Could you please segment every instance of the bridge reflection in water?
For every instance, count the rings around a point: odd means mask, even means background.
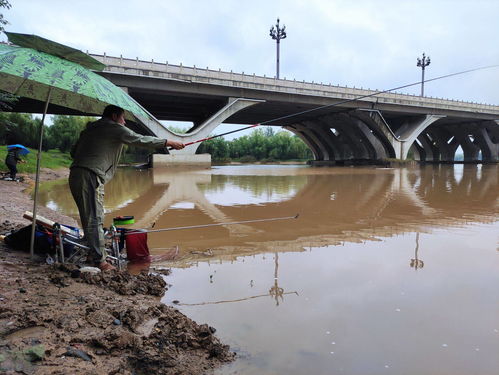
[[[162,249],[177,245],[181,248],[177,259],[187,266],[195,261],[233,260],[238,256],[269,252],[301,251],[312,246],[340,245],[346,242],[380,241],[384,238],[407,232],[429,232],[435,227],[464,225],[475,222],[485,223],[497,220],[499,188],[499,165],[468,166],[430,165],[412,169],[358,168],[332,168],[245,166],[220,167],[209,170],[156,169],[147,171],[121,170],[112,182],[106,186],[106,224],[110,223],[112,217],[120,215],[135,215],[137,228],[162,228],[285,216],[301,213],[297,220],[291,220],[176,231],[149,234],[149,244],[154,254],[154,248]],[[42,198],[46,204],[77,217],[76,210],[65,184],[42,190]]]

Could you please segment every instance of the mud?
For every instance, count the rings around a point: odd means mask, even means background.
[[[234,358],[234,353],[215,336],[215,329],[205,324],[198,324],[174,308],[160,303],[160,298],[167,290],[166,275],[143,273],[132,275],[125,271],[115,271],[98,274],[79,273],[74,266],[50,266],[43,263],[42,259],[30,259],[26,253],[12,251],[0,240],[0,374],[137,374],[205,374]],[[0,180],[0,233],[27,225],[21,214],[33,203],[23,192],[27,184]],[[44,208],[39,214],[71,225],[71,219]]]

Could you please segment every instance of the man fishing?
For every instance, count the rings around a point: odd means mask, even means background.
[[[110,104],[105,108],[101,119],[97,121],[88,123],[71,152],[73,160],[69,177],[70,189],[78,208],[82,225],[87,243],[90,248],[90,255],[94,264],[104,271],[115,269],[112,265],[106,262],[106,251],[104,245],[103,223],[104,215],[103,199],[104,195],[104,185],[111,180],[117,167],[124,144],[153,149],[163,149],[169,147],[176,149],[181,149],[185,147],[181,142],[149,136],[140,135],[132,131],[125,126],[124,109]]]

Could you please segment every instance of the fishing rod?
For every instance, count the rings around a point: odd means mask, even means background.
[[[257,124],[252,125],[242,128],[231,131],[224,133],[208,137],[198,140],[190,142],[184,144],[184,146],[192,145],[193,144],[202,142],[216,138],[226,135],[245,130],[261,125],[262,124],[257,123]],[[168,150],[172,150],[173,148],[174,147],[169,147]]]
[[[281,120],[323,109],[344,104],[358,100],[402,89],[429,82],[477,71],[499,67],[499,65],[490,65],[488,66],[480,67],[440,76],[433,78],[399,86],[389,89],[380,91],[376,91],[370,94],[362,95],[349,99],[348,99],[331,104],[321,106],[307,110],[302,111],[272,119],[239,129],[190,142],[183,144],[186,146],[197,143],[234,133],[256,127],[257,126],[266,125]],[[168,150],[174,149],[170,147]]]
[[[168,231],[189,229],[202,228],[208,227],[229,225],[250,223],[283,220],[292,219],[296,219],[300,216],[297,214],[292,216],[262,219],[257,219],[249,220],[234,222],[216,223],[210,224],[197,225],[189,226],[178,227],[158,229],[132,229],[124,234],[126,235],[136,234],[143,233],[148,233]]]

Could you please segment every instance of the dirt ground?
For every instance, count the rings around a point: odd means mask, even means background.
[[[215,329],[205,324],[197,324],[174,308],[160,303],[160,298],[167,290],[167,285],[162,275],[147,273],[132,275],[125,271],[115,271],[97,274],[80,273],[75,266],[46,265],[42,258],[32,260],[27,253],[11,250],[0,240],[0,374],[137,374],[204,374],[234,359],[234,354],[214,335]],[[32,210],[32,201],[24,191],[32,182],[27,176],[24,183],[0,180],[0,235],[30,223],[21,217],[25,210]],[[39,215],[70,225],[76,223],[71,219],[45,208],[39,208]],[[67,171],[43,171],[42,180],[67,176]]]

